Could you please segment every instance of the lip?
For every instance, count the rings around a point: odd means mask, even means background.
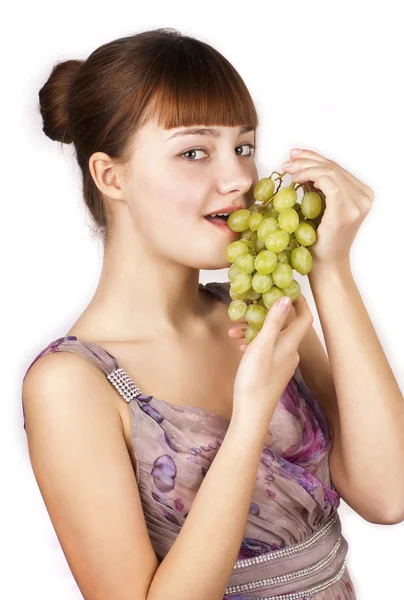
[[[247,208],[243,206],[229,206],[227,207],[222,208],[212,211],[212,212],[205,215],[203,216],[209,216],[213,214],[223,213],[227,213],[231,214],[231,213],[241,209]]]
[[[228,235],[234,236],[234,237],[238,235],[238,233],[230,229],[224,221],[223,222],[217,221],[218,222],[207,220],[209,219],[204,218],[206,222],[207,222],[211,224],[221,230]]]

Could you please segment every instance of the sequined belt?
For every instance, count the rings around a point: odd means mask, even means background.
[[[251,558],[238,560],[235,564],[232,575],[225,593],[225,598],[231,598],[236,595],[237,600],[242,598],[258,600],[296,600],[310,597],[332,585],[342,577],[345,568],[348,543],[341,534],[341,523],[337,512],[331,520],[324,524],[309,538],[299,543],[284,548]]]

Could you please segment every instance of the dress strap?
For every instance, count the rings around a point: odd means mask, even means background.
[[[109,381],[126,401],[129,402],[141,394],[139,389],[123,369],[119,367],[118,363],[115,357],[106,350],[94,342],[88,342],[80,340],[75,336],[68,336],[59,338],[51,343],[37,355],[26,371],[24,379],[32,366],[39,358],[47,353],[65,351],[81,355],[90,360],[104,373]],[[25,424],[24,406],[23,408],[24,422],[24,429],[26,429]]]
[[[24,379],[30,369],[40,357],[48,353],[54,352],[65,351],[72,352],[81,355],[90,360],[107,376],[112,371],[118,368],[117,359],[96,343],[79,340],[76,336],[65,336],[67,337],[62,337],[52,342],[43,350],[38,354],[29,366],[25,375]]]

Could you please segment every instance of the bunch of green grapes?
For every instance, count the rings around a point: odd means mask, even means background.
[[[325,208],[325,198],[321,191],[308,184],[298,184],[294,182],[285,187],[281,187],[283,174],[278,175],[279,184],[275,193],[275,181],[270,177],[262,178],[254,187],[254,196],[257,202],[247,209],[241,209],[234,212],[228,218],[227,225],[232,231],[240,233],[240,238],[230,243],[226,250],[226,259],[233,264],[228,271],[230,282],[230,296],[232,300],[227,310],[231,321],[238,321],[245,317],[249,325],[245,333],[245,338],[247,345],[254,339],[263,325],[268,311],[276,300],[282,296],[288,296],[294,301],[301,293],[301,286],[294,276],[294,270],[303,275],[307,275],[312,267],[312,257],[309,247],[313,245],[317,238],[316,231],[321,221]],[[301,203],[297,201],[297,188],[302,188],[303,192]]]

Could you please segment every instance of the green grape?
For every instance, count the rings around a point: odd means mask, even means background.
[[[240,239],[247,238],[248,238],[248,237],[251,232],[251,231],[248,227],[247,229],[242,232],[241,231],[240,238]]]
[[[255,257],[256,255],[261,249],[265,248],[265,243],[257,238],[257,231],[253,231],[250,237],[250,241],[251,241],[253,246],[253,250],[252,253],[253,253]]]
[[[265,218],[269,218],[271,217],[277,219],[279,214],[279,211],[275,210],[272,205],[270,208],[269,206],[264,209],[263,213],[262,213]]]
[[[295,237],[299,244],[306,246],[310,246],[316,241],[317,237],[316,231],[313,227],[306,223],[300,223],[298,227],[294,233]]]
[[[266,236],[265,241],[266,248],[270,251],[277,253],[282,252],[290,242],[290,237],[288,233],[280,229],[278,229],[270,233]]]
[[[252,231],[250,237],[249,236],[250,241],[255,242],[257,238],[257,231]]]
[[[229,295],[232,299],[233,300],[243,300],[244,298],[244,293],[238,294],[235,293],[230,286],[229,291]]]
[[[303,197],[301,203],[301,209],[302,213],[306,218],[311,219],[315,218],[321,213],[322,207],[322,202],[321,198],[319,194],[315,192],[307,192]]]
[[[291,298],[292,302],[294,302],[301,293],[301,287],[298,281],[294,279],[293,279],[292,283],[288,286],[282,288],[283,293]]]
[[[255,268],[258,273],[263,275],[271,273],[275,269],[277,262],[277,257],[275,253],[268,250],[261,250],[255,258]]]
[[[253,213],[257,212],[260,208],[261,204],[260,203],[256,203],[247,208],[251,212],[249,213]]]
[[[256,200],[260,202],[263,202],[270,199],[274,192],[275,186],[274,181],[270,178],[261,178],[255,186],[253,194]]]
[[[279,260],[288,264],[293,268],[291,257],[292,249],[288,246],[283,252],[278,255],[278,260]],[[285,261],[283,257],[287,257]],[[282,258],[282,259],[280,258],[281,256]]]
[[[247,209],[239,209],[229,215],[227,222],[227,226],[234,232],[241,232],[248,228],[248,222],[251,215],[250,211]]]
[[[292,208],[288,208],[283,210],[279,213],[278,219],[279,227],[288,233],[292,233],[298,228],[299,222],[299,216],[297,211]]]
[[[271,287],[273,282],[270,274],[262,274],[255,272],[252,277],[252,286],[255,291],[262,294],[268,291]]]
[[[254,261],[254,256],[249,253],[247,254],[243,254],[238,257],[237,258],[234,264],[238,268],[241,273],[245,273],[249,274],[254,272],[255,268]]]
[[[229,317],[232,321],[236,321],[240,320],[245,316],[247,308],[247,303],[242,300],[233,300],[228,307],[228,313]]]
[[[234,263],[237,257],[243,254],[248,254],[248,246],[241,240],[235,240],[228,245],[226,249],[226,258],[229,262]]]
[[[275,195],[272,201],[274,209],[280,212],[281,211],[294,206],[296,202],[297,198],[297,194],[296,190],[292,187],[287,187],[285,188],[281,188]]]
[[[245,294],[245,299],[251,300],[254,301],[258,300],[261,298],[261,294],[257,292],[252,288]]]
[[[236,266],[234,262],[228,270],[228,275],[230,280],[231,279],[233,278],[241,272]]]
[[[265,305],[267,309],[270,309],[274,302],[280,297],[285,295],[283,291],[284,290],[282,290],[276,286],[272,286],[267,292],[262,295],[262,298]]]
[[[316,231],[317,230],[317,226],[314,221],[309,219],[306,219],[302,222],[308,224]]]
[[[245,294],[252,286],[252,275],[245,273],[241,273],[233,278],[230,283],[230,289],[237,294]]]
[[[250,304],[247,308],[245,315],[247,321],[250,326],[257,330],[261,329],[265,320],[267,312],[263,307],[258,304]]]
[[[261,213],[257,212],[256,212],[252,214],[251,215],[248,222],[249,228],[252,231],[256,231],[261,223],[264,219],[264,217]]]
[[[257,236],[259,240],[264,241],[268,234],[280,228],[277,220],[274,217],[264,218],[264,219],[259,226],[257,230]]]
[[[288,265],[289,261],[288,256],[285,248],[285,250],[277,255],[277,258],[278,262],[285,263],[287,263]]]
[[[258,253],[262,250],[266,248],[265,243],[265,241],[263,240],[258,239],[258,236],[254,241],[254,242],[255,251]]]
[[[252,240],[244,238],[243,238],[238,241],[240,241],[246,245],[249,251],[254,251],[254,244]]]
[[[291,256],[293,268],[297,271],[302,275],[306,275],[311,270],[312,266],[312,257],[310,252],[307,248],[303,247],[299,247],[292,250]]]
[[[250,326],[249,325],[245,333],[245,339],[247,343],[248,344],[252,342],[259,332],[259,331]]]
[[[297,241],[293,236],[292,239],[286,249],[287,250],[292,250],[297,247],[299,245]]]
[[[293,278],[293,271],[292,267],[287,264],[280,262],[278,262],[272,274],[272,278],[275,285],[279,288],[284,289],[282,288],[287,287],[292,284]]]

